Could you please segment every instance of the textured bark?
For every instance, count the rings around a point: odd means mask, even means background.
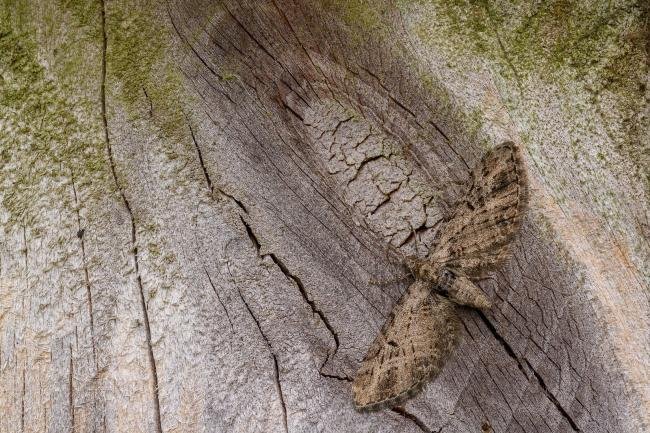
[[[94,2],[3,1],[0,32],[0,225],[0,432],[314,432],[645,432],[650,428],[649,208],[648,13],[640,3],[556,2],[519,8],[504,3],[318,1],[98,0]],[[367,415],[354,411],[350,383],[367,349],[402,292],[411,283],[400,256],[425,250],[484,150],[507,139],[522,145],[531,182],[530,207],[509,263],[480,283],[493,303],[489,311],[462,310],[462,341],[438,378],[406,406]],[[565,20],[578,30],[566,33]]]

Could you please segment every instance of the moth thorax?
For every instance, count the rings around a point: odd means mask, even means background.
[[[438,278],[439,268],[430,263],[425,263],[420,266],[418,273],[418,277],[427,281],[434,281]]]
[[[422,280],[434,282],[438,280],[439,277],[440,265],[425,259],[425,260],[412,256],[406,258],[406,265],[415,277]]]
[[[485,309],[490,308],[491,303],[480,288],[473,283],[470,279],[456,271],[445,268],[440,273],[437,284],[439,290],[446,294],[450,299],[458,304],[480,309]]]

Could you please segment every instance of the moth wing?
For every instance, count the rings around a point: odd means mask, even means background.
[[[438,263],[444,263],[449,267],[461,269],[470,277],[477,277],[495,268],[507,257],[508,248],[519,229],[528,199],[527,179],[520,149],[513,143],[507,142],[498,146],[486,154],[472,172],[472,181],[469,189],[462,200],[458,203],[450,219],[442,225],[438,233],[435,245],[429,259]]]
[[[457,340],[459,321],[454,304],[447,299],[429,290],[430,283],[418,279],[409,287],[391,313],[366,355],[352,385],[356,409],[367,411],[396,406],[415,395],[425,383],[440,372],[446,359],[455,346]]]

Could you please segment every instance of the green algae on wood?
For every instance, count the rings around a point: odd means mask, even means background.
[[[153,3],[131,0],[121,0],[107,4],[106,29],[108,41],[107,54],[107,75],[109,80],[117,85],[108,87],[114,90],[113,95],[127,110],[131,120],[142,119],[149,114],[163,137],[177,142],[187,135],[186,119],[182,110],[181,102],[186,96],[183,91],[182,78],[175,65],[171,61],[169,53],[169,36],[164,25],[153,11]]]
[[[640,115],[646,102],[647,53],[644,43],[648,40],[647,19],[648,12],[636,1],[603,2],[583,0],[558,0],[540,3],[508,1],[504,4],[487,1],[455,0],[451,2],[435,0],[402,0],[399,6],[405,10],[417,10],[416,34],[423,43],[443,49],[453,64],[467,64],[467,59],[476,56],[495,65],[504,78],[521,84],[531,77],[554,86],[564,87],[569,92],[588,92],[594,96],[588,109],[594,110],[593,122],[607,126],[607,132],[619,151],[637,165],[637,175],[647,183],[646,189],[650,192],[650,179],[647,174],[650,161],[650,143],[643,141]],[[589,124],[576,129],[575,133],[588,132]],[[514,103],[523,103],[522,98],[516,98]],[[582,112],[575,112],[576,117],[582,116]]]
[[[48,77],[47,71],[37,60],[35,46],[26,33],[18,34],[3,21],[0,30],[0,98],[2,102],[0,109],[0,151],[3,167],[3,181],[0,185],[3,206],[9,213],[9,224],[31,225],[38,219],[37,214],[44,211],[38,202],[68,195],[65,190],[71,176],[81,183],[92,184],[106,179],[107,171],[103,143],[99,135],[93,133],[93,117],[88,111],[90,107],[72,103],[56,81]]]
[[[352,29],[358,29],[369,33],[379,31],[384,25],[384,20],[383,16],[386,10],[385,5],[381,2],[366,0],[323,0],[322,5],[331,12],[341,17],[347,26]]]

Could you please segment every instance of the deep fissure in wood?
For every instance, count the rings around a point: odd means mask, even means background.
[[[101,59],[102,73],[100,85],[100,96],[102,120],[105,140],[111,172],[118,191],[129,216],[133,259],[136,276],[136,280],[139,291],[139,297],[143,318],[145,333],[148,358],[151,376],[152,401],[154,413],[154,424],[156,433],[162,433],[162,427],[158,387],[159,387],[157,371],[155,358],[153,353],[150,324],[141,276],[139,268],[139,260],[137,244],[136,224],[131,206],[127,198],[124,190],[121,186],[117,174],[109,133],[107,115],[106,92],[107,64],[107,55],[108,41],[106,21],[106,7],[105,0],[100,0],[101,8],[102,46]]]

